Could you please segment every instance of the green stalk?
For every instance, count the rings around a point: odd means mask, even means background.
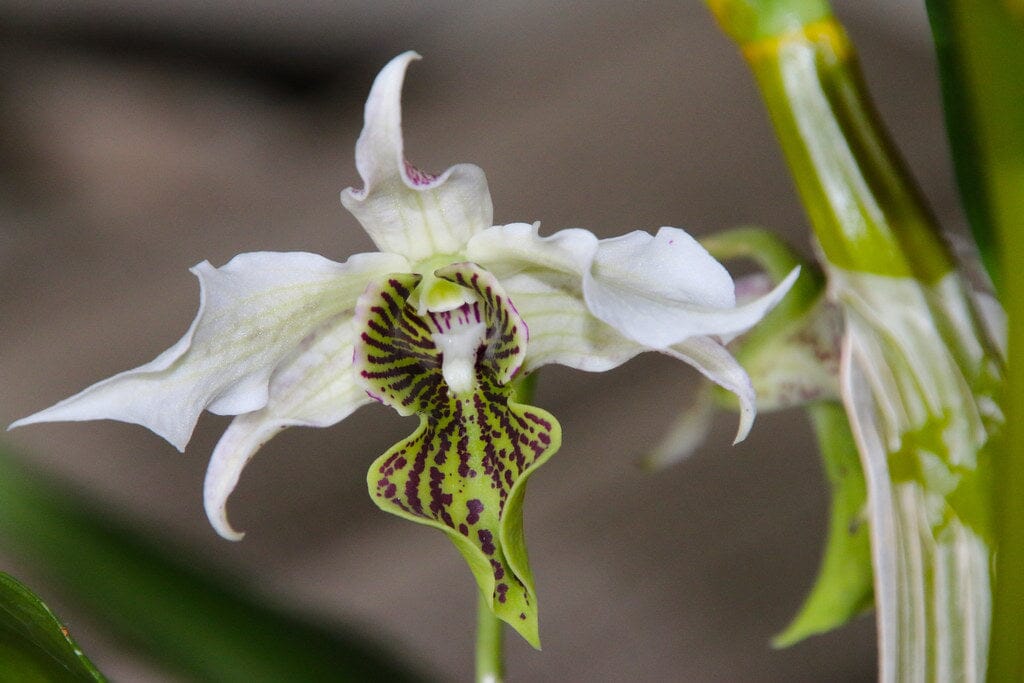
[[[739,43],[757,81],[813,230],[829,263],[848,270],[917,279],[932,284],[953,269],[953,261],[945,244],[937,236],[935,223],[873,110],[857,66],[854,50],[841,26],[826,11],[826,2],[750,0],[746,2],[710,2],[727,32]],[[735,18],[739,24],[725,24],[728,17],[720,12],[728,6],[735,15],[742,8],[747,12]],[[767,35],[772,26],[785,27],[780,33]]]
[[[503,623],[493,612],[482,594],[478,599],[476,653],[476,683],[500,683],[503,679]]]
[[[708,0],[723,27],[739,44],[757,81],[822,253],[830,296],[843,312],[845,330],[841,376],[842,395],[866,478],[879,636],[880,676],[882,681],[975,680],[984,675],[991,613],[991,467],[1002,419],[999,403],[1004,368],[934,220],[882,128],[860,77],[853,47],[823,0]]]
[[[1024,271],[1017,261],[1024,248],[1024,35],[1024,4],[1018,1],[928,0],[927,4],[940,66],[947,124],[962,201],[985,265],[1001,294],[1009,316],[1009,354],[1012,359],[1024,353]],[[997,558],[989,674],[989,681],[1024,681],[1024,458],[1008,446],[995,462],[995,521],[999,542]],[[1021,444],[1024,436],[1024,363],[1011,363],[1008,368],[1006,444]]]

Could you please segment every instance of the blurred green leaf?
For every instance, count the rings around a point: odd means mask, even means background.
[[[105,681],[104,677],[75,643],[68,631],[38,596],[23,584],[7,574],[0,572],[0,671],[4,680],[33,681],[75,680],[82,681]]]
[[[142,537],[95,510],[78,496],[43,482],[0,448],[0,535],[8,550],[39,566],[43,574],[97,619],[109,624],[111,631],[138,646],[173,671],[206,681],[421,681],[398,658],[357,635],[316,624],[285,609],[279,609],[239,589],[237,583],[204,570],[179,549]]]
[[[1024,349],[1024,271],[1017,262],[1024,251],[1024,4],[1019,0],[927,0],[927,5],[939,62],[947,126],[962,201],[981,254],[1009,316],[1009,358],[1020,357]],[[1024,363],[1009,363],[1005,394],[1007,412],[1004,457],[994,458],[996,552],[989,681],[1024,680],[1024,496],[1024,460],[1015,447],[1024,437]]]
[[[926,0],[939,65],[947,130],[962,202],[984,263],[998,289],[1002,288],[1000,244],[1008,238],[1007,230],[1019,231],[1023,223],[1021,208],[1024,204],[1024,32],[1024,6],[1009,1],[945,0]]]

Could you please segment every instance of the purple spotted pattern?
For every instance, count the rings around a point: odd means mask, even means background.
[[[396,275],[366,291],[357,308],[363,331],[355,352],[356,369],[369,393],[405,414],[418,413],[421,422],[414,434],[376,460],[368,475],[369,490],[379,506],[401,516],[442,528],[454,537],[461,552],[484,558],[490,575],[476,577],[482,589],[491,593],[496,614],[518,628],[517,622],[530,622],[535,632],[536,608],[524,547],[504,548],[503,539],[522,542],[521,497],[526,475],[557,449],[559,427],[552,416],[537,408],[510,403],[511,387],[507,384],[520,367],[525,353],[526,327],[492,275],[468,262],[441,269],[436,274],[476,293],[477,301],[445,314],[429,314],[424,320],[406,301],[419,280],[417,275]],[[441,371],[442,355],[431,338],[431,331],[445,332],[447,325],[467,323],[482,319],[487,327],[475,360],[476,391],[458,396],[448,390]]]

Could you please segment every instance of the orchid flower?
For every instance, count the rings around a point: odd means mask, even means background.
[[[288,426],[332,426],[374,398],[420,420],[420,428],[373,463],[367,478],[371,495],[383,510],[444,530],[464,556],[493,612],[537,646],[536,600],[522,538],[522,496],[527,476],[556,451],[561,441],[559,423],[545,411],[514,402],[512,380],[551,362],[589,371],[609,370],[645,350],[656,350],[684,361],[738,397],[742,410],[737,441],[746,435],[754,415],[754,393],[747,375],[722,344],[755,324],[781,299],[796,277],[795,271],[770,293],[738,307],[729,273],[683,230],[665,227],[653,235],[639,231],[605,241],[582,229],[568,229],[543,238],[536,224],[492,225],[492,205],[484,173],[476,166],[461,163],[436,176],[419,171],[404,159],[399,96],[408,64],[419,56],[409,51],[390,61],[376,78],[365,107],[365,125],[356,145],[356,165],[364,187],[344,189],[340,199],[380,249],[337,263],[311,253],[245,253],[217,269],[204,261],[193,268],[201,287],[199,312],[185,336],[153,361],[100,382],[47,409],[12,424],[107,419],[141,424],[184,451],[201,411],[236,416],[212,453],[204,488],[205,509],[215,530],[228,540],[242,537],[227,521],[226,502],[245,466],[261,446]]]

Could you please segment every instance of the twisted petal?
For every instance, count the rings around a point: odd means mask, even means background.
[[[744,440],[752,427],[759,401],[749,375],[723,344],[713,337],[693,337],[671,347],[664,352],[695,367],[708,379],[734,394],[738,398],[740,421],[734,443]],[[700,446],[711,428],[716,406],[711,381],[704,381],[688,406],[642,462],[645,467],[658,468],[681,462]]]
[[[270,378],[275,369],[309,334],[337,316],[351,310],[368,279],[409,266],[400,256],[385,254],[361,254],[341,265],[313,254],[257,252],[241,254],[219,269],[204,261],[191,270],[200,280],[200,304],[197,316],[183,338],[151,362],[98,383],[48,409],[13,423],[12,427],[38,422],[110,419],[143,425],[183,451],[203,408],[219,414],[240,414],[261,409],[268,403]]]
[[[371,400],[356,379],[352,366],[353,344],[356,335],[352,316],[347,312],[334,317],[304,339],[295,351],[278,366],[270,380],[268,402],[264,408],[240,415],[234,419],[216,446],[208,466],[204,487],[204,503],[209,520],[220,535],[230,540],[240,540],[244,534],[235,531],[227,521],[226,502],[236,485],[243,469],[261,446],[289,426],[326,427],[338,423],[358,408]]]
[[[346,188],[341,195],[341,202],[359,221],[381,251],[397,253],[416,261],[438,254],[450,254],[460,252],[468,239],[475,233],[492,225],[492,204],[484,172],[474,165],[458,164],[436,177],[413,168],[404,158],[401,124],[401,91],[407,64],[420,57],[415,52],[407,52],[390,61],[375,79],[365,109],[365,124],[356,146],[356,165],[364,184],[363,189]]]
[[[754,392],[748,375],[721,343],[708,335],[738,332],[755,323],[785,293],[795,277],[795,272],[770,294],[744,306],[735,308],[732,280],[722,266],[683,231],[665,227],[655,237],[639,231],[618,239],[598,241],[590,232],[579,229],[562,230],[549,237],[539,237],[537,225],[515,224],[495,227],[476,235],[467,246],[467,255],[496,274],[530,326],[530,347],[526,366],[528,370],[552,362],[591,371],[609,370],[645,350],[658,350],[691,365],[739,398],[741,419],[736,441],[746,437],[755,415]]]
[[[744,369],[721,343],[710,337],[693,337],[662,351],[694,367],[706,377],[736,395],[739,402],[740,414],[740,422],[733,444],[743,441],[749,433],[756,415],[755,391],[749,377]]]
[[[654,237],[640,230],[617,238],[602,240],[590,268],[584,275],[583,290],[588,307],[595,316],[613,326],[625,336],[651,348],[662,349],[696,336],[715,335],[727,340],[747,330],[760,320],[785,294],[796,279],[799,269],[795,269],[768,295],[736,307],[733,281],[727,271],[701,246],[685,232],[676,228],[662,227]]]
[[[441,353],[434,342],[431,321],[422,319],[407,300],[419,279],[416,275],[395,275],[379,285],[370,287],[360,300],[357,318],[363,331],[356,347],[355,366],[371,394],[406,414],[417,413],[421,419],[417,431],[381,456],[370,468],[367,481],[372,497],[381,508],[396,515],[443,530],[464,556],[494,613],[513,627],[531,644],[538,646],[537,602],[523,538],[522,503],[527,477],[556,451],[561,441],[558,422],[547,412],[510,401],[512,387],[507,383],[519,367],[526,341],[526,328],[495,279],[472,264],[460,264],[438,271],[438,275],[471,289],[478,296],[486,329],[477,355],[475,391],[455,394],[443,381]]]

